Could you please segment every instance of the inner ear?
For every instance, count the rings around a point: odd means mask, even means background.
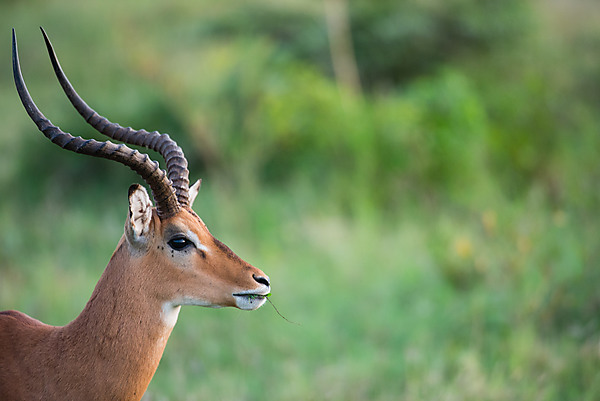
[[[150,229],[150,225],[152,218],[152,203],[145,188],[138,184],[133,184],[129,189],[129,211],[127,223],[128,240],[133,244],[145,243]]]
[[[190,207],[192,207],[197,195],[198,195],[201,185],[201,179],[198,179],[189,189],[189,190],[188,194]]]

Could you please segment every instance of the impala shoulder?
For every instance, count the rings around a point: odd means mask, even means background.
[[[8,310],[6,311],[0,311],[0,327],[3,330],[10,328],[25,327],[39,328],[44,327],[52,327],[21,312],[13,310]]]
[[[16,344],[15,340],[18,344],[24,337],[29,341],[35,341],[53,330],[53,326],[45,324],[23,313],[12,310],[0,311],[0,346],[1,354],[11,353],[10,348]]]

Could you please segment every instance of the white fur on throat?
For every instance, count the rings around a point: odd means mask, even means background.
[[[162,305],[161,316],[162,320],[166,327],[172,329],[176,324],[181,307],[181,305],[175,305],[171,302],[166,302]]]

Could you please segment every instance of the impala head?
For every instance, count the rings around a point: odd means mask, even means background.
[[[225,245],[211,235],[204,223],[190,207],[182,207],[178,212],[167,218],[161,218],[151,201],[144,187],[134,184],[129,189],[129,213],[125,227],[125,236],[127,245],[134,256],[140,258],[148,276],[156,280],[156,295],[168,305],[196,305],[212,307],[234,306],[246,310],[251,310],[261,307],[270,291],[269,278],[260,270],[243,261]],[[189,190],[192,203],[199,188],[200,180]]]
[[[29,115],[40,131],[54,143],[65,149],[84,154],[117,161],[136,171],[150,187],[156,206],[152,202],[145,188],[136,184],[129,188],[129,209],[125,230],[125,246],[133,259],[145,268],[144,275],[156,281],[156,296],[164,300],[165,304],[175,306],[187,304],[215,307],[233,306],[246,310],[256,309],[262,305],[270,291],[269,278],[260,270],[243,261],[226,246],[211,235],[206,226],[191,208],[200,187],[200,181],[189,187],[187,162],[181,149],[168,135],[122,127],[100,116],[83,101],[75,91],[62,71],[48,38],[42,30],[54,70],[63,89],[76,110],[98,131],[118,141],[147,148],[158,152],[165,158],[166,172],[147,156],[125,145],[72,136],[51,123],[38,109],[28,92],[21,73],[17,51],[16,38],[13,29],[13,73],[19,96]]]

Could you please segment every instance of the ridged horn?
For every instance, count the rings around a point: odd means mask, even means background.
[[[73,106],[86,121],[90,125],[99,132],[113,139],[133,145],[141,146],[158,152],[166,160],[167,174],[175,191],[180,206],[189,206],[189,178],[188,163],[181,148],[166,134],[161,134],[157,131],[149,132],[143,129],[135,130],[130,127],[123,127],[119,124],[113,123],[93,110],[77,93],[62,70],[52,45],[44,29],[40,27],[44,38],[54,71],[61,86]]]
[[[15,30],[12,29],[12,54],[13,72],[16,88],[22,103],[30,117],[42,133],[54,143],[64,149],[83,154],[116,161],[129,167],[140,175],[151,188],[156,205],[158,214],[161,219],[170,217],[177,213],[180,208],[174,191],[164,170],[160,168],[158,163],[151,160],[149,156],[127,146],[123,144],[115,144],[109,141],[103,142],[74,136],[61,130],[42,114],[35,104],[28,91],[22,75],[18,55],[17,44]]]

